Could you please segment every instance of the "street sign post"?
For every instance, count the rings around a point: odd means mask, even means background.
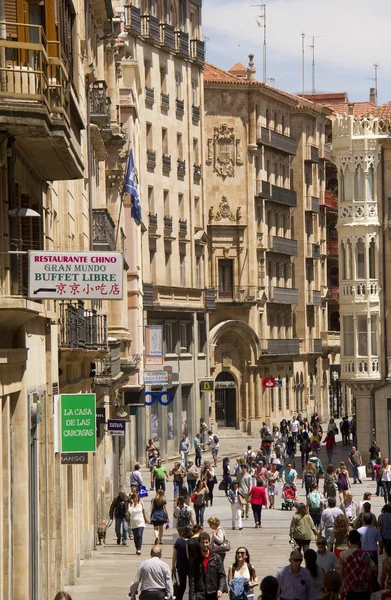
[[[168,385],[169,379],[169,375],[167,371],[163,370],[157,371],[144,371],[144,385]]]
[[[60,424],[61,432],[60,436],[61,448],[62,453],[73,452],[71,453],[90,452],[96,452],[96,398],[95,394],[62,394],[60,404]]]

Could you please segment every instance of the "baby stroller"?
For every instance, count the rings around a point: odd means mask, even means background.
[[[285,483],[282,490],[282,503],[281,510],[292,510],[295,504],[296,498],[296,486],[292,483]]]

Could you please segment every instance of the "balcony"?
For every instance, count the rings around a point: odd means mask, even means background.
[[[184,178],[184,177],[186,174],[186,162],[187,161],[178,159],[177,164],[177,174],[178,178]]]
[[[298,289],[291,288],[285,287],[279,287],[273,286],[275,287],[270,287],[269,292],[269,302],[281,304],[298,304],[299,297],[298,294],[299,294]]]
[[[124,374],[121,371],[121,342],[116,340],[117,341],[109,341],[109,350],[106,356],[103,360],[99,359],[95,361],[96,367],[96,374],[94,378],[94,384],[97,386],[110,386]]]
[[[213,310],[216,308],[216,295],[215,288],[206,288],[205,291],[205,305],[206,309]]]
[[[60,318],[60,338],[59,345],[61,349],[84,350],[92,350],[107,349],[107,343],[108,339],[107,330],[107,315],[103,314],[98,314],[96,310],[84,309],[84,301],[59,302]]]
[[[189,58],[189,38],[188,34],[182,31],[178,30],[175,33],[175,50],[178,55],[185,58]]]
[[[307,301],[307,305],[314,306],[321,306],[321,292],[317,290],[308,290]]]
[[[164,111],[168,111],[170,106],[170,98],[169,94],[166,94],[162,92],[161,95],[161,110]]]
[[[319,151],[317,147],[312,145],[307,144],[305,148],[304,156],[304,160],[307,162],[314,164],[318,164],[319,162]]]
[[[15,32],[15,38],[0,40],[2,50],[3,62],[0,67],[1,77],[0,102],[0,124],[16,141],[23,153],[28,156],[34,167],[43,179],[52,180],[63,180],[81,178],[84,173],[84,165],[81,157],[80,140],[80,123],[76,118],[77,106],[74,96],[72,96],[69,78],[69,64],[59,43],[47,41],[42,26],[7,23],[6,28]]]
[[[340,331],[327,331],[322,333],[322,344],[324,352],[330,352],[336,354],[340,353]]]
[[[147,168],[150,170],[154,170],[156,166],[156,151],[147,150]]]
[[[328,288],[328,294],[329,300],[336,301],[338,302],[339,300],[339,286],[335,285],[330,285]]]
[[[179,237],[184,238],[187,236],[188,229],[187,224],[187,220],[179,219],[179,225],[178,229]]]
[[[171,170],[171,157],[172,156],[163,154],[162,159],[162,170],[164,175],[169,175],[169,174]]]
[[[323,354],[322,339],[310,339],[308,340],[307,341],[308,353],[315,354]]]
[[[331,256],[335,256],[337,257],[339,253],[338,250],[338,240],[329,240],[327,243],[327,255]]]
[[[149,42],[156,43],[160,43],[160,26],[158,18],[151,15],[144,15],[141,17],[142,25],[142,36]]]
[[[173,221],[172,217],[166,217],[165,215],[164,220],[164,228],[165,234],[171,234],[173,230]]]
[[[205,60],[205,44],[203,41],[196,39],[192,39],[190,43],[191,45],[191,58],[197,62],[201,63],[199,64],[204,64]]]
[[[292,155],[296,154],[297,143],[296,139],[277,132],[266,127],[257,127],[257,144],[267,146],[285,153]]]
[[[200,107],[198,106],[192,105],[192,118],[193,122],[198,124],[200,120]]]
[[[282,254],[287,254],[291,256],[298,256],[298,244],[297,240],[287,238],[278,236],[270,236],[269,241],[269,246],[268,250],[275,253]]]
[[[166,23],[160,23],[160,42],[163,47],[169,50],[175,50],[175,35],[174,28],[170,25]]]
[[[259,296],[258,287],[256,286],[232,286],[219,288],[218,287],[216,301],[218,303],[231,303],[252,304],[257,302]]]
[[[154,88],[150,88],[146,86],[145,89],[145,103],[147,107],[151,108],[154,104]]]
[[[148,218],[149,225],[149,229],[155,231],[157,230],[158,224],[157,214],[153,214],[149,213]]]
[[[350,302],[379,302],[379,285],[377,280],[374,279],[370,279],[364,282],[354,281],[343,281],[340,285],[340,300],[348,300]]]
[[[322,160],[327,160],[325,161],[333,162],[335,161],[335,157],[333,151],[333,147],[332,143],[331,143],[325,142],[327,143],[322,144],[320,148],[319,158]]]
[[[93,237],[92,242],[94,251],[115,251],[116,247],[115,236],[115,225],[113,220],[110,215],[109,211],[105,208],[100,209],[92,209],[92,215],[93,219],[92,224],[92,229]]]
[[[185,311],[202,310],[206,309],[211,310],[215,308],[214,297],[214,288],[203,289],[197,288],[179,287],[159,285],[152,286],[151,284],[143,284],[148,285],[152,288],[148,292],[146,305],[144,294],[144,306],[150,306],[156,308]]]
[[[273,339],[261,340],[262,355],[276,355],[280,356],[291,355],[300,355],[300,340],[297,338],[294,339]]]
[[[90,101],[90,121],[101,129],[102,128],[110,126],[110,107],[111,101],[107,94],[107,83],[103,80],[98,80],[93,83],[89,93]]]
[[[179,99],[176,99],[176,114],[177,118],[182,118],[184,114],[184,101]]]
[[[154,303],[154,287],[152,283],[143,283],[143,306],[146,307],[152,307]]]
[[[297,197],[296,192],[288,189],[282,188],[278,186],[272,185],[269,182],[261,180],[256,180],[256,195],[266,200],[270,201],[286,206],[293,207],[297,207]]]
[[[375,356],[370,357],[350,358],[341,358],[341,379],[344,381],[356,381],[377,380],[381,379],[380,366],[379,357]]]
[[[321,249],[319,244],[309,243],[307,243],[307,258],[312,259],[319,260],[321,256]]]
[[[335,210],[337,210],[338,206],[338,201],[336,195],[332,192],[327,190],[322,194],[321,199],[321,204],[326,207]]]
[[[319,213],[320,209],[320,200],[318,197],[310,196],[306,196],[306,200],[305,209],[308,212],[315,213]]]
[[[201,179],[202,173],[201,169],[201,165],[194,164],[193,167],[193,177],[194,183],[199,183]]]
[[[133,34],[137,36],[141,34],[141,20],[140,9],[137,7],[128,4],[124,5],[125,13],[125,29]]]

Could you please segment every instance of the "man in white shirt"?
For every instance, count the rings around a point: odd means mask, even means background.
[[[213,459],[215,468],[217,465],[217,460],[219,449],[219,437],[210,430],[208,432],[208,445],[210,446]]]
[[[296,417],[297,416],[293,416],[290,426],[290,431],[292,435],[293,439],[296,445],[297,442],[299,430],[299,422]]]
[[[173,594],[173,585],[170,570],[167,564],[161,560],[162,552],[161,547],[157,545],[151,549],[150,558],[142,562],[133,583],[131,584],[128,596],[131,600],[135,600],[139,585],[141,590],[139,600],[163,600],[166,598],[172,600]]]

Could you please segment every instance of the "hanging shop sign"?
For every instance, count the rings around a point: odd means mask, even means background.
[[[283,384],[282,380],[280,379],[275,379],[274,384],[275,384],[274,387],[282,388]]]
[[[62,394],[60,398],[60,452],[65,453],[70,452],[75,453],[96,451],[96,398],[95,394]]]
[[[205,393],[212,392],[214,389],[214,379],[210,378],[202,378],[204,379],[200,379],[200,391],[201,393]]]
[[[274,388],[275,386],[275,378],[273,377],[269,377],[262,379],[262,386],[268,388]]]
[[[144,371],[144,385],[167,385],[169,381],[169,375],[167,371],[163,370],[159,371]]]
[[[125,436],[126,421],[125,420],[113,419],[109,419],[107,423],[107,430],[109,434],[117,436]]]
[[[123,294],[123,258],[121,252],[61,252],[29,251],[29,297],[33,299],[84,299],[107,300],[122,300]]]
[[[61,456],[61,464],[69,465],[70,464],[88,464],[88,453],[62,453]]]

